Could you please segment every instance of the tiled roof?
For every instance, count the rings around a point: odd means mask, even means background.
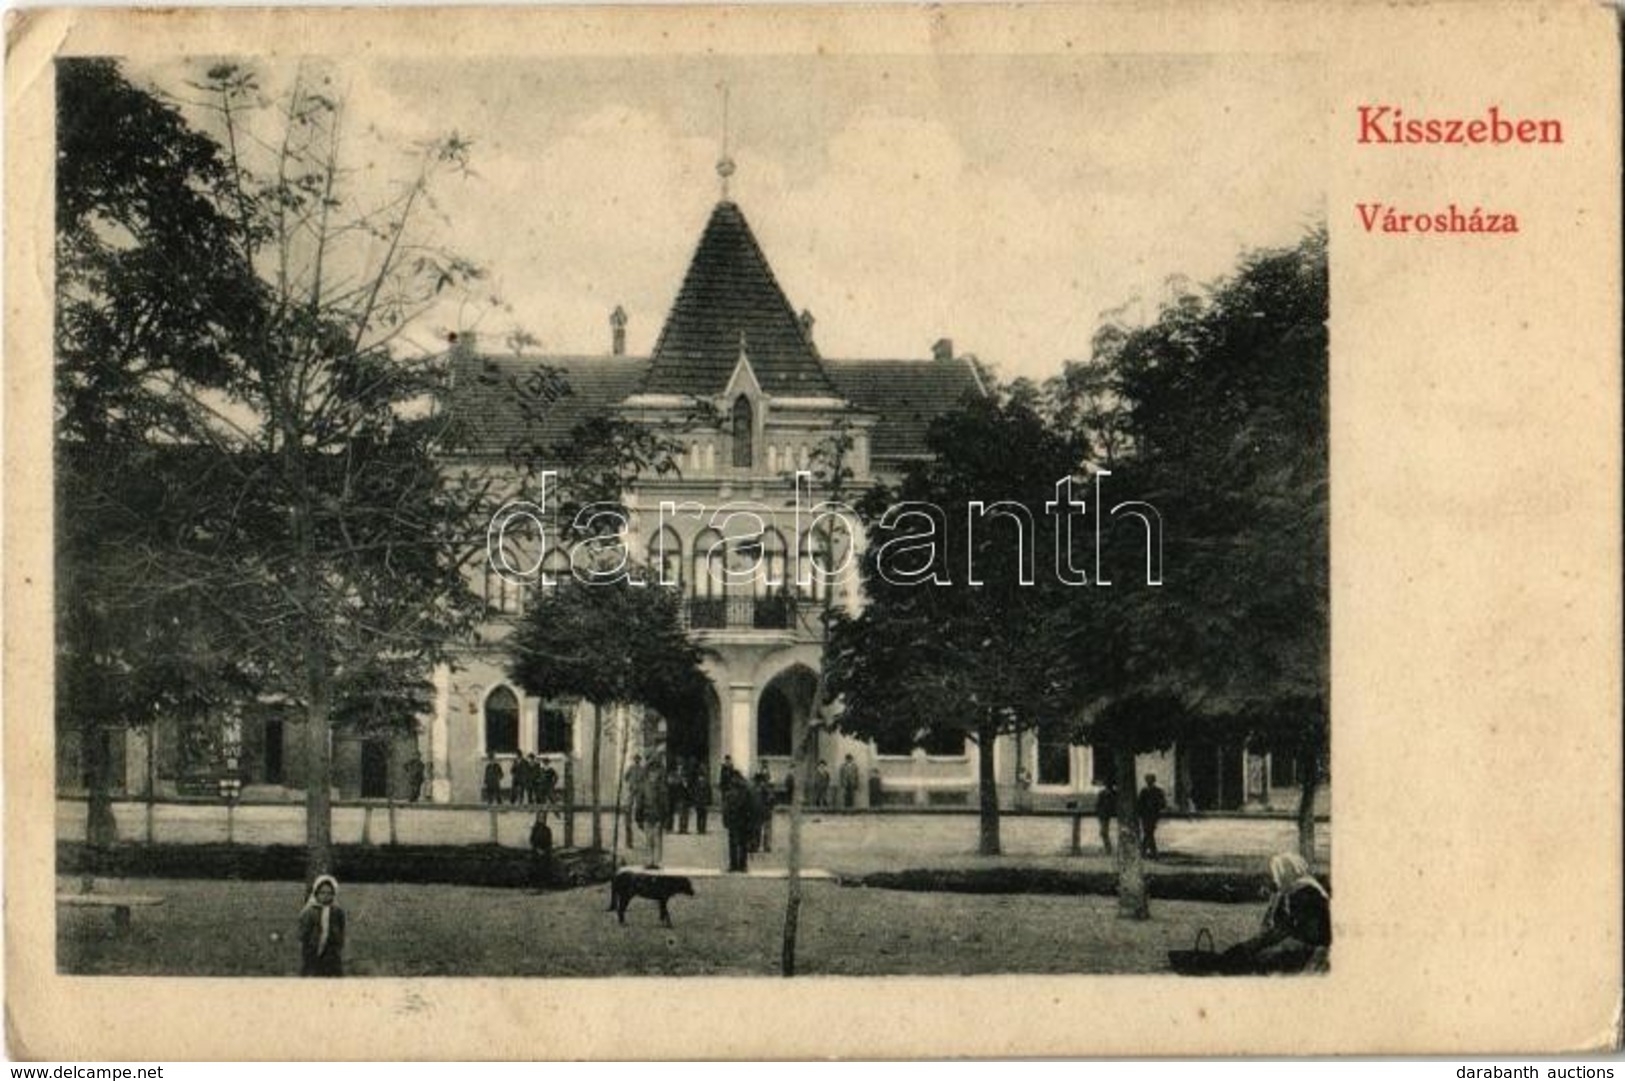
[[[565,442],[578,424],[597,413],[612,410],[637,389],[650,364],[647,358],[597,356],[485,357],[460,359],[455,362],[451,410],[458,423],[459,449],[478,455],[502,455],[517,446],[532,445],[551,451]]]
[[[500,456],[510,448],[527,444],[561,452],[575,426],[596,413],[614,409],[638,389],[650,367],[649,359],[600,355],[561,357],[487,357],[459,363],[453,389],[453,415],[459,419],[464,451],[475,454]],[[933,419],[957,407],[967,394],[982,394],[973,366],[966,360],[823,360],[836,394],[879,419],[871,431],[870,458],[883,459],[927,454],[926,434]]]
[[[958,358],[950,360],[827,360],[822,363],[842,395],[860,409],[880,416],[871,434],[870,458],[884,458],[927,454],[926,434],[933,419],[956,408],[966,396],[983,394],[972,363]]]
[[[655,347],[643,388],[644,392],[713,395],[723,391],[738,361],[742,342],[758,382],[767,394],[810,396],[833,395],[835,391],[793,309],[776,280],[742,213],[734,203],[725,201],[716,206],[704,230],[684,280]]]

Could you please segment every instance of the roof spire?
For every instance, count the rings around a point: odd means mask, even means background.
[[[729,87],[725,81],[717,84],[722,96],[722,140],[721,155],[715,168],[721,180],[721,201],[725,203],[730,201],[729,180],[736,170],[736,166],[729,153]]]

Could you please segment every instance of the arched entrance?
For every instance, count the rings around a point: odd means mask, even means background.
[[[776,783],[781,783],[790,771],[798,745],[805,745],[804,774],[808,774],[820,757],[819,741],[833,738],[827,735],[815,736],[808,744],[808,726],[817,688],[817,675],[805,665],[797,663],[776,674],[763,688],[757,700],[755,742],[759,765],[767,764]]]
[[[721,759],[716,750],[720,728],[721,703],[714,689],[708,686],[678,707],[674,707],[666,720],[666,756],[668,762],[685,763],[691,760],[710,775],[715,773],[715,763]]]

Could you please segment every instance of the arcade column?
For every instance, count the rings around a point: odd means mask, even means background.
[[[730,688],[727,730],[724,735],[725,753],[731,755],[736,768],[748,775],[754,767],[755,729],[753,710],[754,686],[748,683],[733,683]]]

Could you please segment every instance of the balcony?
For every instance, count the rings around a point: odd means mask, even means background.
[[[688,598],[684,600],[682,610],[685,627],[690,630],[791,631],[814,632],[817,627],[819,605],[813,601],[781,596],[741,597]]]

